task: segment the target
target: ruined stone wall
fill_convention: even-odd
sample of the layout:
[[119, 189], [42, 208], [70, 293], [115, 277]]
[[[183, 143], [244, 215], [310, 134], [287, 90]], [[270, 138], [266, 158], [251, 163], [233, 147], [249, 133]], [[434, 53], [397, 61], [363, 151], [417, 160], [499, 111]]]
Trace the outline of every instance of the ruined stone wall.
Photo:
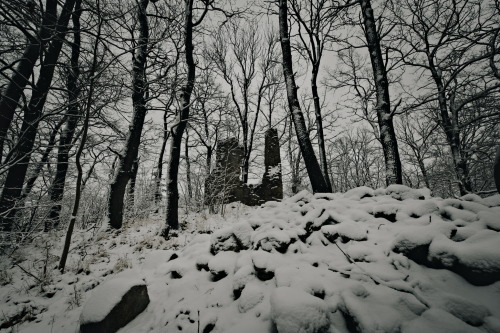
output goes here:
[[247, 205], [252, 206], [259, 205], [267, 201], [274, 200], [281, 200], [283, 197], [283, 191], [280, 154], [278, 133], [276, 129], [268, 129], [265, 134], [265, 149], [264, 154], [265, 172], [262, 179], [262, 183], [255, 186], [251, 186], [242, 182], [240, 178], [243, 155], [243, 149], [235, 138], [232, 138], [218, 142], [218, 146], [216, 152], [216, 165], [213, 171], [208, 178], [205, 189], [205, 205], [211, 205], [224, 204], [239, 201]]

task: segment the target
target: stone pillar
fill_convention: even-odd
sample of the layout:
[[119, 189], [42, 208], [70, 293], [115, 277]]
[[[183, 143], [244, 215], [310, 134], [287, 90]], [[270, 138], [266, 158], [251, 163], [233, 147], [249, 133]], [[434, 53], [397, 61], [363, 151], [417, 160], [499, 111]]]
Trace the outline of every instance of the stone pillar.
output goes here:
[[220, 175], [224, 177], [224, 182], [228, 184], [233, 184], [235, 185], [239, 183], [240, 174], [241, 172], [240, 168], [243, 157], [243, 148], [239, 146], [236, 138], [231, 138], [219, 142], [217, 147], [216, 156], [216, 169]]
[[205, 204], [210, 206], [238, 201], [251, 206], [258, 205], [270, 200], [281, 200], [283, 197], [283, 191], [280, 152], [278, 133], [276, 129], [268, 129], [265, 134], [265, 149], [264, 154], [265, 172], [261, 184], [255, 187], [249, 186], [240, 180], [240, 176], [241, 172], [240, 168], [244, 155], [243, 147], [240, 146], [236, 138], [231, 138], [218, 142], [216, 153], [216, 165], [206, 182]]
[[214, 169], [207, 180], [205, 198], [205, 204], [208, 205], [218, 204], [232, 202], [234, 196], [235, 190], [241, 187], [240, 174], [240, 167], [243, 156], [243, 148], [239, 146], [236, 138], [230, 138], [228, 139], [219, 141], [217, 145], [216, 156], [216, 164]]
[[263, 176], [262, 184], [259, 192], [260, 192], [261, 201], [263, 202], [271, 200], [281, 200], [283, 197], [283, 190], [281, 166], [280, 149], [278, 134], [277, 130], [273, 128], [266, 130], [265, 137], [265, 150], [264, 154], [265, 172]]

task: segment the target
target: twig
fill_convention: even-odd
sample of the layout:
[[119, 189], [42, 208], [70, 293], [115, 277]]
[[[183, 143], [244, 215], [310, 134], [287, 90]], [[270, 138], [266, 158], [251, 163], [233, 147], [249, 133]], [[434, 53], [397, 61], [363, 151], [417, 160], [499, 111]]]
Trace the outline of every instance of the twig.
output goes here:
[[389, 282], [381, 279], [377, 277], [373, 277], [360, 266], [345, 252], [344, 252], [336, 242], [334, 242], [338, 249], [342, 252], [349, 262], [353, 264], [360, 269], [362, 274], [363, 274], [373, 281], [377, 285], [382, 285], [391, 289], [401, 292], [408, 293], [412, 295], [421, 303], [427, 308], [431, 308], [430, 307], [429, 303], [412, 288], [410, 287], [405, 288], [402, 286], [394, 286]]
[[43, 281], [38, 277], [29, 272], [20, 265], [21, 264], [14, 263], [14, 265], [18, 267], [25, 273], [36, 279], [38, 282], [42, 283]]

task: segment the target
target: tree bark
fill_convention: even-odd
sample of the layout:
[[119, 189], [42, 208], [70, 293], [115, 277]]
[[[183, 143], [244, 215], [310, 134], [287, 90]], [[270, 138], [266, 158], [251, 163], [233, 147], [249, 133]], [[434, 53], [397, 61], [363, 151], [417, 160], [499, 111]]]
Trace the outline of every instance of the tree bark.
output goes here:
[[392, 112], [391, 112], [389, 92], [389, 85], [387, 77], [387, 73], [383, 59], [380, 44], [380, 40], [377, 30], [373, 11], [370, 0], [360, 0], [361, 9], [365, 31], [365, 35], [370, 56], [376, 91], [376, 109], [380, 133], [380, 138], [383, 150], [386, 169], [386, 185], [395, 184], [402, 184], [402, 170], [397, 141], [394, 129]]
[[8, 170], [5, 180], [3, 190], [0, 199], [0, 228], [5, 231], [12, 230], [16, 213], [15, 206], [21, 195], [22, 188], [26, 175], [31, 155], [34, 145], [38, 126], [46, 99], [49, 91], [57, 61], [60, 53], [67, 29], [68, 22], [72, 12], [76, 0], [67, 0], [65, 3], [58, 21], [54, 37], [50, 44], [45, 60], [40, 70], [40, 74], [28, 105], [24, 109], [24, 117], [19, 140], [17, 148], [12, 157], [17, 164]]
[[[75, 157], [75, 161], [77, 170], [77, 176], [74, 202], [71, 217], [69, 222], [62, 253], [61, 256], [58, 267], [61, 273], [64, 273], [65, 265], [69, 252], [69, 248], [71, 243], [71, 239], [79, 208], [81, 195], [83, 184], [83, 171], [80, 159], [87, 139], [90, 115], [92, 98], [93, 98], [94, 84], [96, 77], [95, 73], [97, 68], [98, 52], [98, 48], [101, 32], [103, 22], [101, 18], [99, 18], [98, 30], [94, 44], [93, 57], [92, 66], [90, 70], [90, 77], [89, 90], [86, 103], [85, 114], [83, 125], [83, 131], [81, 141]], [[98, 14], [100, 14], [100, 1], [98, 0], [97, 1]]]
[[440, 116], [440, 124], [445, 134], [447, 142], [450, 147], [455, 176], [457, 178], [460, 195], [464, 195], [471, 192], [472, 188], [469, 178], [468, 166], [466, 161], [463, 156], [460, 141], [460, 131], [457, 118], [458, 114], [455, 117], [451, 111], [451, 118], [448, 110], [452, 108], [452, 105], [448, 105], [446, 90], [444, 86], [443, 79], [433, 59], [432, 55], [428, 55], [429, 68], [433, 79], [436, 85], [438, 91], [437, 95], [438, 99], [438, 104]]
[[128, 209], [129, 211], [133, 211], [133, 209], [135, 201], [135, 191], [137, 175], [139, 167], [139, 160], [137, 159], [133, 164], [132, 166], [130, 179], [128, 183], [127, 200], [128, 205], [129, 205]]
[[297, 87], [295, 83], [289, 34], [288, 33], [287, 8], [287, 0], [279, 0], [279, 19], [280, 41], [282, 50], [283, 64], [283, 71], [285, 80], [288, 102], [301, 152], [303, 157], [312, 187], [313, 192], [328, 192], [328, 186], [324, 178], [313, 148], [305, 123], [304, 117], [300, 107], [297, 95]]
[[172, 139], [170, 149], [170, 158], [168, 166], [167, 177], [166, 225], [161, 234], [163, 237], [168, 238], [168, 233], [171, 228], [175, 230], [179, 228], [178, 212], [178, 203], [179, 199], [178, 184], [178, 173], [180, 158], [181, 145], [182, 137], [188, 121], [190, 110], [190, 102], [191, 96], [194, 86], [196, 68], [194, 61], [193, 52], [194, 48], [193, 43], [193, 0], [185, 0], [185, 8], [184, 37], [185, 59], [187, 70], [187, 80], [181, 91], [181, 108], [178, 112], [175, 123], [171, 130]]
[[494, 178], [497, 190], [500, 195], [500, 146], [498, 147], [497, 147], [495, 159], [494, 164]]
[[[163, 138], [159, 156], [157, 163], [157, 171], [155, 177], [155, 204], [158, 206], [162, 200], [161, 183], [163, 172], [163, 162], [166, 145], [169, 137], [169, 134], [167, 120], [167, 111], [165, 110], [163, 121], [164, 128], [163, 129]], [[158, 212], [158, 207], [157, 209]]]
[[145, 74], [149, 36], [149, 30], [146, 10], [150, 0], [142, 0], [138, 2], [137, 17], [139, 24], [139, 33], [137, 49], [134, 53], [133, 62], [133, 91], [132, 95], [133, 109], [133, 115], [123, 154], [120, 159], [116, 173], [110, 187], [110, 192], [108, 202], [108, 213], [109, 225], [113, 228], [117, 229], [121, 228], [123, 220], [124, 202], [124, 197], [127, 184], [131, 176], [134, 162], [137, 160], [138, 153], [144, 121], [147, 111], [145, 96], [146, 91]]
[[313, 67], [311, 81], [311, 87], [313, 98], [313, 102], [315, 110], [316, 123], [317, 127], [318, 143], [320, 162], [320, 168], [326, 183], [328, 187], [328, 192], [332, 192], [332, 187], [328, 171], [328, 165], [327, 161], [325, 144], [324, 135], [323, 122], [320, 103], [320, 100], [317, 87], [317, 77], [319, 69], [319, 64], [313, 64]]
[[188, 206], [190, 203], [190, 199], [193, 198], [193, 193], [191, 179], [191, 163], [189, 155], [189, 132], [187, 128], [186, 131], [186, 135], [184, 148], [186, 167], [186, 178], [187, 186], [188, 202]]
[[417, 158], [419, 167], [422, 173], [422, 175], [425, 185], [429, 190], [430, 188], [430, 184], [426, 166], [422, 158], [420, 156], [418, 157]]
[[41, 26], [39, 32], [39, 38], [28, 37], [29, 43], [24, 52], [5, 90], [0, 101], [0, 162], [3, 154], [3, 147], [7, 133], [14, 116], [14, 113], [18, 106], [19, 101], [28, 82], [33, 73], [33, 69], [41, 52], [42, 48], [50, 38], [57, 20], [57, 0], [47, 0]]
[[66, 123], [59, 139], [56, 172], [49, 191], [50, 199], [52, 205], [50, 209], [49, 217], [45, 226], [46, 232], [52, 227], [59, 226], [59, 220], [61, 208], [61, 201], [63, 198], [66, 176], [68, 168], [69, 154], [79, 118], [79, 106], [80, 88], [78, 82], [80, 74], [79, 60], [81, 44], [80, 17], [82, 12], [81, 5], [81, 0], [77, 0], [72, 18], [74, 32], [73, 33], [73, 41], [71, 44], [71, 54], [67, 77], [68, 101], [68, 109], [66, 113]]

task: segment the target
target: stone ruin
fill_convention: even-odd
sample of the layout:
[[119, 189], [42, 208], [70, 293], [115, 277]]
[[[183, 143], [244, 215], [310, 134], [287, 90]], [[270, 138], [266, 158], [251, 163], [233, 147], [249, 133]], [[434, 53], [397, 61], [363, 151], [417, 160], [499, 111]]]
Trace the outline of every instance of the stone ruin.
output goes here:
[[239, 145], [237, 138], [231, 138], [218, 142], [216, 153], [216, 164], [214, 169], [207, 179], [205, 189], [205, 204], [211, 206], [239, 201], [244, 204], [250, 206], [255, 206], [271, 200], [281, 200], [283, 197], [283, 189], [281, 167], [280, 151], [278, 134], [276, 129], [268, 129], [265, 134], [265, 149], [264, 156], [265, 172], [262, 178], [262, 182], [257, 185], [246, 184], [240, 179], [242, 162], [244, 157], [244, 152], [243, 147]]

